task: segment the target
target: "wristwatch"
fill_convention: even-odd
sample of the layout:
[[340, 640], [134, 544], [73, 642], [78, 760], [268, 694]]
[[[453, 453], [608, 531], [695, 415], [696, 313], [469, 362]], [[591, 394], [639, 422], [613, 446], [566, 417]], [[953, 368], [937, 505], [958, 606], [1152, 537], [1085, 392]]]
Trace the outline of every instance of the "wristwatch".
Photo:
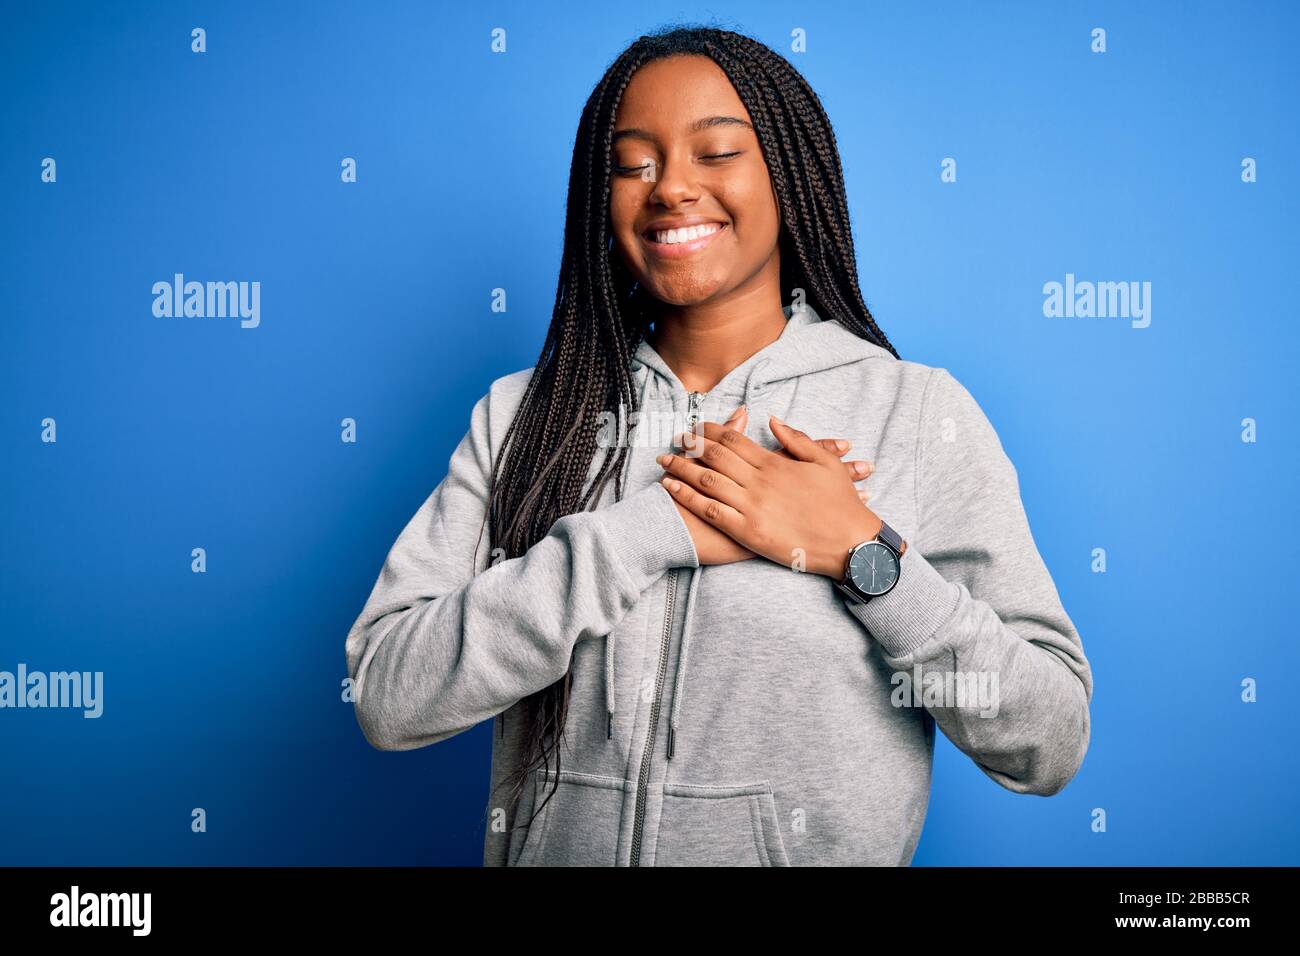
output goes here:
[[894, 588], [900, 577], [902, 555], [906, 553], [908, 545], [895, 530], [882, 520], [881, 527], [876, 537], [860, 543], [850, 550], [846, 562], [844, 578], [834, 583], [839, 590], [855, 602], [865, 604], [874, 598], [882, 596]]

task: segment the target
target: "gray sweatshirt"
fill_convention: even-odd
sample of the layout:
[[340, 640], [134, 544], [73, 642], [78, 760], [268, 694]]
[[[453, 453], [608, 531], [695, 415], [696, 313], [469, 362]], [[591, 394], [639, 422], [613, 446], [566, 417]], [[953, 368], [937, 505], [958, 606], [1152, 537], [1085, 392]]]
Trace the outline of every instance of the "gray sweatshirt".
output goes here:
[[[533, 369], [498, 377], [477, 404], [445, 476], [399, 534], [345, 643], [357, 719], [369, 743], [383, 750], [407, 750], [434, 744], [494, 718], [484, 865], [908, 865], [918, 843], [928, 805], [935, 725], [992, 780], [1015, 793], [1054, 795], [1073, 778], [1089, 745], [1092, 675], [1082, 645], [1031, 536], [1015, 469], [974, 397], [945, 369], [899, 359], [812, 311], [788, 309], [783, 335], [730, 372], [710, 392], [689, 394], [652, 346], [642, 341], [631, 361], [643, 411], [636, 422], [610, 421], [604, 437], [631, 445], [623, 499], [614, 502], [611, 481], [595, 509], [562, 517], [523, 557], [492, 561], [484, 521], [489, 475]], [[865, 606], [848, 601], [827, 578], [762, 558], [703, 567], [654, 459], [691, 420], [724, 421], [743, 400], [751, 406], [747, 436], [771, 450], [780, 447], [766, 425], [771, 413], [813, 436], [851, 439], [850, 457], [874, 461], [869, 506], [908, 541], [897, 585]], [[524, 728], [522, 700], [572, 669], [571, 698], [556, 791], [529, 827], [531, 811], [557, 782], [556, 767], [534, 770], [515, 813], [508, 815], [506, 777], [520, 757]]]

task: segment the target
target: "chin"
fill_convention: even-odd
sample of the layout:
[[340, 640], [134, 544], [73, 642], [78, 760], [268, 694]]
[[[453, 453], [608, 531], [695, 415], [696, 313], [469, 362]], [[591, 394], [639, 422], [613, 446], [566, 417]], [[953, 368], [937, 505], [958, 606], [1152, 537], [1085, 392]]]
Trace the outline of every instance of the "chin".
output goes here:
[[725, 285], [720, 282], [712, 282], [705, 284], [694, 284], [677, 282], [667, 287], [648, 287], [656, 298], [667, 304], [679, 307], [698, 305], [709, 301], [721, 293]]

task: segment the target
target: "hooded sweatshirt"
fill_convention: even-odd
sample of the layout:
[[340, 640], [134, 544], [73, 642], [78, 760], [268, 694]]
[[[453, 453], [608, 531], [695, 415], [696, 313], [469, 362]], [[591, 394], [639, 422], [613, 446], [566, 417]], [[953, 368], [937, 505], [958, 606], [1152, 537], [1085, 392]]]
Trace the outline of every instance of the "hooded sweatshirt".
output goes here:
[[[630, 446], [621, 501], [609, 481], [591, 509], [564, 516], [521, 557], [492, 560], [485, 521], [490, 475], [533, 369], [498, 377], [476, 405], [444, 477], [400, 533], [345, 644], [357, 720], [369, 743], [383, 750], [407, 750], [434, 744], [494, 719], [484, 865], [909, 865], [929, 806], [935, 725], [994, 782], [1017, 793], [1051, 796], [1073, 779], [1089, 744], [1092, 675], [1082, 644], [1032, 539], [1014, 467], [975, 399], [948, 370], [900, 359], [805, 306], [790, 308], [782, 335], [735, 368], [707, 393], [690, 393], [644, 339], [630, 360], [642, 412], [609, 417], [600, 439]], [[814, 437], [852, 440], [851, 458], [872, 461], [869, 507], [908, 541], [894, 589], [864, 605], [848, 600], [827, 577], [761, 558], [704, 567], [655, 459], [697, 421], [725, 421], [742, 401], [750, 407], [747, 436], [770, 451], [781, 447], [766, 425], [771, 414]], [[532, 770], [513, 813], [508, 786], [526, 742], [524, 698], [550, 685], [571, 672], [569, 708], [558, 761]], [[605, 455], [602, 447], [592, 461], [589, 484]]]

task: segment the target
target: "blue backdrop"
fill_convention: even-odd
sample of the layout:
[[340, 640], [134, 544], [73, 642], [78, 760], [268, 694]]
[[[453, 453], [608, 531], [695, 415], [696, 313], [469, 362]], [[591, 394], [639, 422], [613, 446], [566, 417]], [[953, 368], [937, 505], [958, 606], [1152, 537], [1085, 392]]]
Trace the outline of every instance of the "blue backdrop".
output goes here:
[[[1287, 282], [1297, 280], [1297, 12], [1295, 4], [883, 4], [541, 5], [158, 3], [13, 5], [0, 32], [3, 495], [0, 670], [103, 672], [102, 716], [71, 709], [0, 709], [0, 862], [18, 864], [478, 864], [488, 781], [490, 722], [429, 749], [394, 754], [369, 748], [342, 693], [345, 638], [397, 533], [441, 478], [475, 401], [494, 378], [535, 363], [553, 305], [572, 141], [582, 103], [608, 63], [635, 35], [681, 19], [742, 29], [787, 54], [821, 94], [839, 137], [867, 303], [904, 358], [950, 369], [981, 402], [1017, 466], [1035, 539], [1083, 639], [1096, 679], [1091, 748], [1075, 781], [1051, 799], [1003, 791], [940, 734], [928, 821], [915, 864], [1298, 864], [1294, 593], [1297, 331]], [[258, 320], [155, 316], [153, 286], [179, 273], [199, 281], [259, 282]], [[1150, 319], [1045, 316], [1045, 283], [1150, 282]], [[490, 310], [494, 288], [508, 290], [508, 312]], [[356, 419], [357, 442], [340, 441], [342, 419]], [[490, 50], [496, 27], [506, 30], [506, 53]], [[193, 548], [205, 549], [206, 573], [193, 573]], [[192, 832], [193, 809], [206, 811], [206, 832]]]

